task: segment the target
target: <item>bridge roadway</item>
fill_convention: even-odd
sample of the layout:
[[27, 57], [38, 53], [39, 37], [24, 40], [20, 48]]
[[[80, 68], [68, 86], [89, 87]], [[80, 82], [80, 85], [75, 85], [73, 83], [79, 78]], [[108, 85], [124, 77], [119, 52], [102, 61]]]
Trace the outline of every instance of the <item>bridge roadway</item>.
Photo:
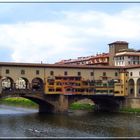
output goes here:
[[44, 90], [36, 91], [35, 91], [27, 89], [11, 89], [13, 90], [2, 91], [0, 94], [0, 98], [15, 97], [22, 97], [31, 100], [39, 105], [39, 112], [42, 113], [47, 113], [45, 112], [54, 113], [63, 113], [68, 111], [70, 104], [71, 104], [76, 101], [87, 98], [92, 100], [95, 104], [96, 109], [100, 110], [113, 111], [117, 111], [117, 109], [119, 109], [123, 102], [125, 98], [123, 97], [116, 97], [112, 94], [103, 94], [85, 95], [72, 95], [54, 94], [46, 94], [42, 91]]

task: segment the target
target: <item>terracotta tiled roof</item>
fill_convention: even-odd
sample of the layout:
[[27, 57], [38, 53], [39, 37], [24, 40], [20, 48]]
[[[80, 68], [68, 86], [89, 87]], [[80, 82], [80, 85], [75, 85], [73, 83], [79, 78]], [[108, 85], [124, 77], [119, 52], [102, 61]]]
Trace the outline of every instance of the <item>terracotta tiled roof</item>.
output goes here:
[[140, 68], [140, 64], [136, 65], [129, 65], [122, 68], [128, 69], [139, 68]]
[[89, 69], [95, 68], [100, 69], [114, 69], [118, 68], [118, 69], [122, 67], [118, 66], [101, 66], [87, 65], [78, 65], [74, 64], [76, 65], [72, 64], [71, 65], [67, 64], [49, 64], [41, 63], [43, 64], [39, 63], [23, 63], [9, 62], [0, 62], [0, 67], [4, 66], [8, 66], [11, 67], [9, 66], [14, 67], [12, 66], [19, 67], [35, 67], [50, 68], [74, 68]]
[[121, 53], [116, 53], [115, 57], [116, 56], [140, 56], [140, 52], [119, 52]]
[[65, 64], [75, 62], [81, 62], [91, 60], [92, 59], [101, 58], [105, 57], [103, 58], [109, 57], [109, 53], [104, 53], [100, 54], [95, 55], [97, 56], [92, 56], [82, 57], [79, 59], [75, 59], [63, 60], [59, 61], [61, 62], [56, 62], [56, 64]]
[[124, 41], [117, 41], [113, 42], [107, 45], [116, 44], [128, 44], [128, 42]]

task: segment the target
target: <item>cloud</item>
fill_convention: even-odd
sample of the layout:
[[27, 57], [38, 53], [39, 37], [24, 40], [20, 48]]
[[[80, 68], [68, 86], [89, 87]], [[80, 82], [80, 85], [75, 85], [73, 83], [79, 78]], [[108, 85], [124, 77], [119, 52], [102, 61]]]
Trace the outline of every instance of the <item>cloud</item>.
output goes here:
[[140, 34], [139, 30], [140, 30], [139, 24], [140, 22], [140, 11], [138, 8], [135, 12], [135, 9], [131, 10], [127, 9], [129, 10], [123, 10], [116, 14], [110, 14], [97, 11], [91, 11], [75, 13], [76, 12], [64, 12], [68, 18], [69, 19], [69, 23], [71, 23], [71, 20], [74, 24], [77, 20], [78, 21], [77, 23], [81, 25], [80, 28], [84, 27], [83, 29], [87, 35], [95, 36], [99, 36], [116, 37], [120, 37], [128, 39], [131, 38], [138, 38], [139, 33]]
[[8, 46], [6, 47], [13, 50], [12, 59], [13, 61], [32, 62], [38, 62], [42, 61], [47, 62], [49, 59], [50, 63], [59, 54], [61, 57], [70, 52], [77, 52], [84, 49], [78, 48], [72, 45], [82, 41], [79, 41], [79, 39], [70, 37], [73, 33], [73, 31], [69, 28], [65, 26], [58, 23], [46, 22], [29, 22], [27, 23], [20, 23], [9, 25], [0, 25], [0, 33], [1, 31], [0, 37], [0, 41], [1, 47], [4, 46]]
[[87, 11], [81, 12], [75, 11], [62, 11], [58, 13], [59, 18], [61, 14], [63, 18], [50, 21], [37, 21], [21, 22], [10, 24], [0, 24], [0, 48], [3, 48], [3, 46], [7, 49], [12, 50], [11, 57], [11, 61], [20, 62], [40, 62], [42, 61], [46, 63], [53, 63], [59, 60], [64, 59], [75, 58], [79, 56], [83, 56], [90, 55], [89, 52], [94, 52], [95, 55], [97, 51], [102, 51], [106, 50], [107, 44], [104, 44], [104, 46], [97, 46], [102, 43], [99, 42], [105, 42], [110, 43], [109, 40], [114, 40], [112, 41], [120, 40], [124, 40], [129, 41], [134, 40], [138, 40], [140, 35], [140, 12], [139, 7], [135, 9], [128, 9], [121, 11], [118, 13], [108, 13], [97, 11]]

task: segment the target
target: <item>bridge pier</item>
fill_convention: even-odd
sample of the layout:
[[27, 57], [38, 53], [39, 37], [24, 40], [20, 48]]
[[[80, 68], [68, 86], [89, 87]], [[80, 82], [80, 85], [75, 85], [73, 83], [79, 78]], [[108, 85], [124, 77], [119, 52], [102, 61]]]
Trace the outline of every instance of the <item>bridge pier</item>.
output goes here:
[[119, 107], [122, 108], [140, 108], [140, 98], [138, 97], [126, 97], [123, 101], [121, 106]]
[[68, 96], [64, 95], [59, 95], [58, 100], [59, 101], [55, 102], [54, 107], [54, 113], [64, 113], [68, 111], [68, 104], [69, 100], [68, 102]]
[[48, 102], [51, 104], [44, 103], [40, 103], [39, 106], [39, 113], [64, 113], [68, 111], [68, 96], [62, 95], [58, 95], [52, 96], [52, 95], [50, 96], [46, 96], [46, 102], [50, 101]]

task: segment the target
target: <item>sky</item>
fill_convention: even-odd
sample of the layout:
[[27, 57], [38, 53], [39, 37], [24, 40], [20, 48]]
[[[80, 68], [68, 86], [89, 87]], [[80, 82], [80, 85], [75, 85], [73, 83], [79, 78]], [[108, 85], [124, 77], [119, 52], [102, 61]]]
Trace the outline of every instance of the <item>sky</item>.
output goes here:
[[78, 57], [85, 56], [95, 55], [98, 53], [108, 52], [108, 44], [117, 41], [127, 41], [129, 44], [129, 48], [140, 49], [140, 3], [1, 3], [0, 1], [0, 62], [19, 62], [38, 63], [42, 62], [51, 64], [59, 61], [65, 59], [74, 59]]

